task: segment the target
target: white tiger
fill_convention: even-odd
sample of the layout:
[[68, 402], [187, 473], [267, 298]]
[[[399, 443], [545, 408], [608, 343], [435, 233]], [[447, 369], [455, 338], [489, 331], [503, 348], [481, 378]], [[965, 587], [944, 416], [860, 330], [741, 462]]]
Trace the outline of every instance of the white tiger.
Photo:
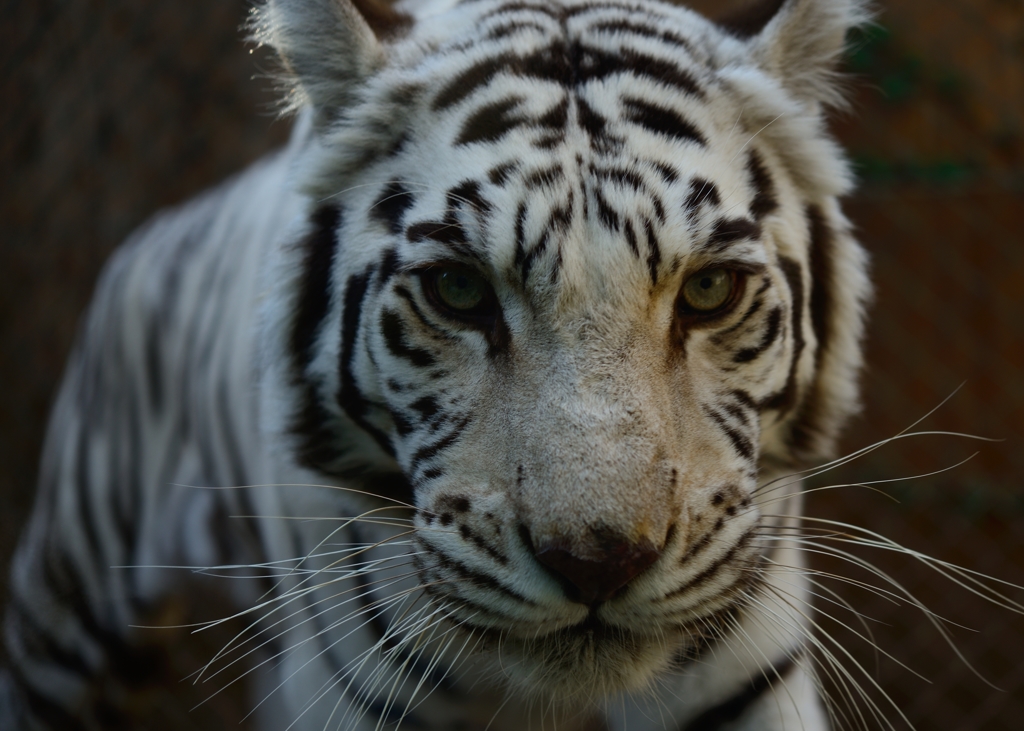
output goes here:
[[[278, 49], [300, 119], [288, 148], [200, 199], [155, 219], [120, 250], [103, 276], [53, 413], [37, 504], [15, 560], [5, 635], [13, 666], [0, 713], [23, 729], [123, 728], [139, 722], [133, 681], [150, 668], [138, 649], [155, 633], [131, 628], [182, 606], [184, 618], [214, 619], [218, 590], [249, 627], [214, 660], [226, 682], [256, 665], [250, 708], [260, 728], [290, 728], [820, 730], [845, 719], [819, 700], [808, 583], [795, 537], [801, 492], [792, 470], [828, 456], [856, 401], [867, 262], [836, 202], [851, 184], [843, 156], [826, 131], [822, 113], [838, 99], [833, 70], [849, 28], [865, 19], [858, 0], [785, 0], [755, 22], [715, 25], [687, 9], [653, 0], [411, 0], [393, 7], [364, 0], [269, 0], [253, 17], [255, 36]], [[251, 578], [211, 580], [172, 566], [204, 567]]]

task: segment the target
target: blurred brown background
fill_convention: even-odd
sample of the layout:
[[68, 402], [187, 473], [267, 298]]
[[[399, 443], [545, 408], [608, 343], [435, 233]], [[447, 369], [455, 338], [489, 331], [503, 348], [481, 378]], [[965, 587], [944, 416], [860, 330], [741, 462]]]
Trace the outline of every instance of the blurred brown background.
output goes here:
[[[1024, 585], [1024, 106], [1024, 2], [1017, 0], [890, 0], [878, 3], [878, 23], [856, 34], [847, 67], [854, 73], [851, 112], [837, 115], [834, 126], [856, 163], [862, 185], [846, 206], [873, 258], [877, 295], [869, 336], [864, 410], [843, 444], [849, 451], [897, 434], [964, 385], [922, 428], [955, 430], [1004, 440], [996, 445], [934, 435], [901, 440], [817, 479], [817, 486], [919, 475], [948, 467], [977, 451], [974, 459], [950, 472], [882, 486], [897, 502], [860, 487], [821, 491], [810, 497], [810, 513], [866, 526], [908, 547]], [[123, 237], [156, 209], [185, 199], [284, 141], [288, 125], [273, 118], [273, 95], [261, 73], [271, 62], [258, 52], [251, 56], [237, 32], [249, 5], [243, 0], [39, 0], [5, 1], [0, 29], [0, 344], [0, 566], [5, 566], [33, 495], [39, 446], [48, 408], [81, 312], [104, 260]], [[998, 692], [973, 675], [918, 611], [851, 586], [829, 585], [865, 613], [878, 644], [930, 680], [922, 681], [836, 627], [831, 627], [918, 730], [1024, 730], [1024, 618], [975, 600], [962, 589], [908, 560], [877, 551], [865, 554], [942, 616], [978, 631], [952, 628], [959, 648]], [[849, 624], [857, 618], [824, 602], [822, 609]], [[816, 566], [849, 574], [849, 568], [823, 562]], [[693, 2], [719, 9], [729, 2]]]

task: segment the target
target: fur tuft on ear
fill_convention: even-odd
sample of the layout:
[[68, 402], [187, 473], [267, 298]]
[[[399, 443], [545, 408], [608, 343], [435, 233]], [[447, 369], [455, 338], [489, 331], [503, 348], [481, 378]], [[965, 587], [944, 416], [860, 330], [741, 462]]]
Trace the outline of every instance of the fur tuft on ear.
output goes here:
[[286, 111], [293, 111], [308, 105], [314, 107], [316, 127], [322, 127], [353, 100], [353, 91], [369, 76], [383, 65], [386, 51], [380, 40], [402, 34], [411, 24], [411, 17], [395, 11], [385, 0], [267, 0], [264, 4], [254, 9], [249, 24], [250, 36], [256, 43], [271, 45], [277, 52], [285, 69]]
[[740, 13], [720, 21], [719, 25], [733, 35], [747, 40], [752, 57], [764, 71], [779, 80], [782, 86], [801, 102], [838, 106], [843, 100], [836, 76], [835, 68], [844, 49], [846, 32], [870, 19], [866, 0], [755, 0]]

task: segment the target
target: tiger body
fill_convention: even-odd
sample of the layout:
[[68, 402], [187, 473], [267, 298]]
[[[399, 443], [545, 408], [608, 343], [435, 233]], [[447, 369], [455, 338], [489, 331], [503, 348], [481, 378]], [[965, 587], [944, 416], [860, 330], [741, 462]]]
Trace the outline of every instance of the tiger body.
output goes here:
[[[860, 9], [850, 2], [791, 0], [756, 34], [724, 29], [678, 6], [605, 0], [426, 2], [370, 13], [370, 4], [303, 0], [266, 4], [253, 27], [280, 51], [304, 110], [288, 148], [184, 208], [159, 216], [120, 251], [104, 275], [56, 404], [43, 460], [40, 497], [15, 561], [6, 635], [15, 680], [8, 704], [25, 728], [102, 728], [129, 703], [116, 664], [147, 630], [129, 629], [175, 599], [200, 616], [210, 581], [170, 566], [248, 572], [249, 579], [213, 581], [254, 637], [224, 656], [262, 662], [252, 695], [259, 727], [486, 729], [826, 729], [813, 670], [809, 592], [798, 547], [786, 538], [800, 514], [800, 482], [783, 478], [798, 465], [826, 456], [854, 403], [866, 285], [864, 257], [836, 203], [849, 184], [842, 156], [823, 129], [822, 109], [834, 99], [828, 71]], [[725, 282], [725, 303], [706, 311], [683, 300], [694, 283]]]

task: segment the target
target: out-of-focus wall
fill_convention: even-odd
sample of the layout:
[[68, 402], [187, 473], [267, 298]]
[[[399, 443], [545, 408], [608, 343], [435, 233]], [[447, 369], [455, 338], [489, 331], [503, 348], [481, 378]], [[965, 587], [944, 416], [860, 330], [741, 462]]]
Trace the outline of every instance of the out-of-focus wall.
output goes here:
[[[864, 409], [843, 444], [847, 451], [896, 435], [964, 384], [946, 404], [918, 427], [965, 432], [1005, 440], [994, 444], [927, 435], [895, 442], [815, 480], [818, 486], [933, 473], [979, 451], [975, 459], [947, 473], [881, 486], [900, 500], [899, 504], [862, 487], [826, 490], [808, 496], [811, 514], [864, 526], [923, 552], [1024, 584], [1024, 86], [1024, 5], [1018, 0], [891, 0], [879, 3], [878, 24], [856, 35], [848, 66], [854, 74], [850, 111], [835, 115], [834, 127], [848, 148], [863, 182], [845, 206], [873, 257], [877, 294], [869, 335]], [[244, 0], [107, 0], [6, 0], [0, 32], [0, 164], [4, 181], [0, 207], [0, 566], [6, 564], [34, 491], [37, 456], [49, 403], [99, 268], [114, 246], [157, 208], [183, 200], [282, 142], [289, 126], [273, 118], [273, 92], [261, 72], [272, 65], [265, 56], [249, 54], [238, 33], [249, 3]], [[1001, 693], [974, 677], [919, 612], [881, 595], [834, 582], [829, 587], [864, 613], [878, 644], [933, 682], [927, 684], [883, 657], [877, 663], [867, 643], [830, 626], [918, 729], [1016, 731], [1024, 727], [1024, 618], [980, 602], [911, 561], [877, 550], [866, 554], [941, 615], [980, 632], [951, 628], [965, 655]], [[820, 608], [864, 633], [856, 618], [824, 597]], [[850, 573], [833, 561], [815, 567]], [[717, 10], [728, 3], [694, 1]]]

